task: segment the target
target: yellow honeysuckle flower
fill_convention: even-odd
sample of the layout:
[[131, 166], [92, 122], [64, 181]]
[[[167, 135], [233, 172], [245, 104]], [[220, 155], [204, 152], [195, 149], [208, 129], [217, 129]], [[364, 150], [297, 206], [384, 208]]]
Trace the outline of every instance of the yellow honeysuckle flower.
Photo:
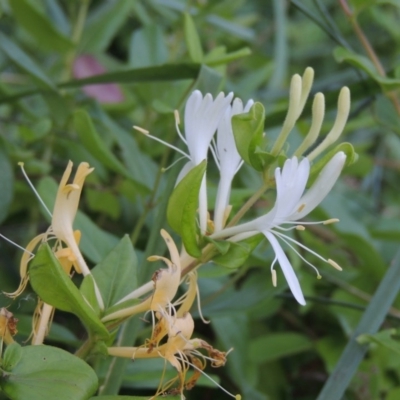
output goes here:
[[[92, 172], [94, 168], [90, 168], [88, 163], [84, 162], [80, 163], [72, 183], [68, 184], [69, 179], [72, 171], [73, 164], [70, 160], [60, 182], [53, 211], [53, 215], [46, 209], [52, 217], [51, 225], [46, 232], [38, 235], [29, 242], [21, 258], [20, 265], [20, 271], [21, 281], [19, 286], [15, 292], [6, 294], [11, 297], [17, 297], [22, 293], [26, 286], [29, 278], [27, 272], [29, 261], [34, 257], [33, 252], [38, 245], [42, 242], [54, 238], [57, 240], [53, 250], [62, 265], [66, 273], [70, 274], [72, 266], [79, 273], [86, 275], [91, 273], [80, 251], [78, 246], [81, 236], [80, 231], [73, 231], [73, 224], [77, 211], [80, 197], [86, 176]], [[27, 177], [23, 168], [23, 164], [20, 164], [24, 174]], [[65, 244], [68, 246], [63, 248], [61, 244]], [[34, 189], [28, 178], [29, 185]], [[34, 190], [35, 194], [39, 194]]]
[[[183, 316], [179, 317], [175, 316], [171, 316], [165, 313], [162, 316], [166, 323], [168, 337], [167, 342], [159, 346], [123, 347], [112, 347], [108, 348], [108, 355], [135, 359], [144, 358], [162, 358], [169, 362], [178, 372], [177, 377], [163, 385], [161, 383], [154, 398], [164, 394], [181, 394], [181, 399], [185, 399], [182, 391], [192, 389], [196, 383], [201, 374], [205, 375], [224, 391], [236, 400], [240, 400], [240, 395], [233, 395], [227, 391], [215, 382], [203, 371], [206, 366], [206, 360], [210, 360], [213, 367], [220, 367], [226, 364], [226, 360], [227, 352], [222, 352], [214, 348], [202, 339], [191, 339], [194, 328], [194, 322], [190, 313], [186, 312]], [[195, 374], [188, 379], [185, 378], [190, 367], [195, 370]], [[198, 349], [204, 349], [208, 352], [208, 356], [203, 355]], [[172, 387], [178, 380], [179, 382], [178, 387]]]

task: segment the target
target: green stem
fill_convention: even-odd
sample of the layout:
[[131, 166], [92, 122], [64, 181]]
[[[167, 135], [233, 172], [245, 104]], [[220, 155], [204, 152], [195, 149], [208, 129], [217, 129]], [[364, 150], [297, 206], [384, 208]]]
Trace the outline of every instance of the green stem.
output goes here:
[[259, 190], [252, 195], [249, 199], [241, 208], [236, 215], [235, 215], [227, 226], [228, 227], [235, 226], [244, 215], [256, 202], [266, 191], [269, 188], [270, 184], [269, 182], [265, 182], [260, 188]]
[[75, 357], [76, 356], [82, 359], [86, 359], [88, 355], [89, 355], [95, 344], [95, 342], [92, 337], [89, 337], [81, 346], [75, 353]]
[[77, 18], [74, 25], [71, 38], [73, 43], [74, 43], [75, 47], [74, 49], [67, 53], [65, 60], [65, 67], [63, 75], [61, 80], [65, 81], [70, 79], [72, 69], [72, 65], [76, 56], [76, 48], [79, 43], [81, 37], [83, 32], [84, 27], [89, 6], [90, 0], [81, 0], [78, 12]]

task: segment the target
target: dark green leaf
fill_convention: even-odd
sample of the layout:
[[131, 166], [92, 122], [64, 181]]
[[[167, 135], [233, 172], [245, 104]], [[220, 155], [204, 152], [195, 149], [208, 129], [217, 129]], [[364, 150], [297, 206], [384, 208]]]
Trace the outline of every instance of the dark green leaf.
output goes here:
[[132, 0], [120, 0], [115, 2], [105, 2], [97, 8], [95, 12], [91, 13], [84, 30], [80, 47], [86, 52], [100, 52], [106, 49], [122, 25], [129, 16], [129, 12], [132, 5]]
[[64, 53], [72, 50], [74, 46], [70, 39], [63, 35], [51, 21], [48, 17], [43, 14], [27, 0], [14, 0], [10, 2], [13, 13], [17, 21], [22, 27], [28, 31], [31, 36], [35, 40], [38, 45], [44, 49]]
[[249, 354], [252, 361], [258, 364], [272, 361], [312, 349], [314, 344], [305, 336], [297, 333], [287, 332], [280, 332], [278, 333], [272, 333], [253, 339], [250, 343]]
[[167, 210], [167, 219], [172, 229], [181, 235], [184, 244], [187, 252], [194, 257], [199, 257], [201, 252], [198, 246], [197, 239], [198, 232], [197, 225], [197, 213], [199, 194], [201, 183], [206, 170], [207, 163], [206, 160], [190, 170], [187, 174], [178, 184], [175, 188], [170, 197]]
[[97, 159], [109, 168], [114, 171], [127, 177], [130, 177], [126, 169], [122, 164], [114, 155], [110, 149], [106, 145], [97, 132], [89, 115], [85, 110], [79, 109], [74, 112], [74, 125], [80, 140], [87, 150]]
[[168, 50], [165, 43], [162, 28], [158, 25], [154, 24], [150, 24], [140, 29], [135, 30], [132, 36], [129, 49], [129, 65], [134, 68], [139, 68], [163, 64], [168, 60]]
[[40, 88], [47, 90], [55, 91], [57, 89], [53, 83], [38, 65], [26, 53], [4, 34], [0, 32], [0, 49], [21, 69], [30, 75]]
[[[92, 274], [102, 295], [104, 303], [105, 309], [109, 308], [128, 294], [137, 288], [137, 259], [133, 249], [132, 244], [128, 236], [124, 236], [114, 249], [92, 270]], [[85, 277], [81, 287], [81, 291], [86, 298], [85, 282], [90, 281], [90, 277]]]
[[106, 338], [109, 336], [108, 332], [97, 316], [95, 312], [87, 303], [77, 288], [72, 282], [70, 278], [65, 272], [57, 259], [47, 244], [43, 244], [39, 249], [29, 267], [29, 274], [31, 285], [40, 298], [47, 303], [63, 311], [70, 312], [78, 316], [88, 329], [91, 332], [102, 338]]
[[22, 347], [15, 343], [5, 349], [2, 375], [0, 379], [0, 387], [11, 400], [29, 399], [34, 400], [85, 400], [97, 391], [97, 377], [91, 367], [82, 360], [61, 349], [49, 346], [28, 346]]

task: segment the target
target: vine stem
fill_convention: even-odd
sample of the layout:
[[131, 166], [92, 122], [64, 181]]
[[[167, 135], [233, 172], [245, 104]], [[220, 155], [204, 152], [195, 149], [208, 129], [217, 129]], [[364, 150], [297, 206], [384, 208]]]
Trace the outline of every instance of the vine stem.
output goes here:
[[[358, 22], [356, 16], [349, 6], [346, 0], [338, 0], [346, 16], [348, 17], [356, 35], [361, 43], [367, 54], [370, 59], [374, 65], [379, 75], [386, 78], [386, 73], [384, 68], [373, 48]], [[400, 103], [396, 93], [390, 91], [386, 96], [390, 99], [394, 106], [399, 116], [400, 114]]]
[[259, 190], [252, 195], [246, 203], [242, 206], [238, 212], [232, 219], [227, 226], [227, 227], [231, 227], [237, 224], [237, 223], [244, 215], [256, 202], [266, 191], [269, 187], [270, 186], [269, 182], [265, 182], [259, 189]]

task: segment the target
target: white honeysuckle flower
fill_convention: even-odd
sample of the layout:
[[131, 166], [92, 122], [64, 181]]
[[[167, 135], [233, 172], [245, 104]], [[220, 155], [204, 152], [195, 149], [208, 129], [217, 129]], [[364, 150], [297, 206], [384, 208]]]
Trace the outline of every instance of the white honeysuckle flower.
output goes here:
[[218, 187], [217, 195], [214, 214], [214, 224], [215, 232], [220, 231], [224, 226], [226, 218], [226, 212], [229, 202], [232, 181], [235, 175], [242, 166], [243, 161], [237, 150], [232, 128], [232, 117], [235, 115], [248, 112], [255, 101], [249, 100], [244, 107], [241, 99], [235, 98], [232, 105], [226, 111], [218, 126], [216, 145], [211, 147], [214, 157], [220, 172], [220, 179]]
[[[303, 195], [310, 173], [310, 163], [306, 157], [299, 163], [296, 157], [286, 160], [284, 166], [275, 170], [277, 197], [274, 207], [265, 215], [243, 224], [224, 229], [211, 235], [211, 238], [216, 239], [228, 238], [228, 240], [236, 242], [260, 233], [264, 234], [269, 241], [275, 253], [275, 257], [271, 266], [273, 282], [276, 286], [276, 273], [274, 269], [275, 262], [278, 261], [290, 288], [295, 298], [300, 304], [305, 305], [305, 300], [300, 285], [291, 265], [281, 246], [278, 239], [282, 241], [297, 254], [301, 257], [301, 259], [315, 269], [319, 278], [319, 271], [309, 262], [305, 260], [293, 246], [292, 243], [306, 250], [323, 261], [340, 270], [339, 265], [332, 260], [326, 259], [292, 238], [281, 232], [293, 229], [304, 230], [306, 225], [322, 223], [326, 224], [337, 222], [337, 219], [317, 222], [303, 222], [298, 225], [298, 220], [307, 215], [319, 205], [332, 188], [339, 176], [345, 164], [346, 156], [343, 152], [338, 152], [325, 166], [310, 189]], [[288, 228], [280, 226], [286, 224], [293, 226]]]
[[[149, 135], [149, 132], [138, 127], [133, 127], [155, 140], [160, 142], [177, 151], [189, 160], [184, 166], [176, 181], [178, 182], [194, 167], [200, 164], [203, 160], [207, 159], [208, 149], [221, 119], [229, 107], [233, 97], [233, 92], [226, 95], [222, 92], [214, 99], [209, 93], [204, 96], [199, 90], [195, 90], [189, 97], [186, 103], [184, 117], [184, 122], [185, 128], [184, 135], [180, 132], [179, 125], [179, 117], [177, 112], [175, 113], [176, 121], [176, 128], [179, 135], [188, 148], [188, 154], [178, 148], [167, 143], [156, 137]], [[199, 200], [199, 221], [201, 232], [206, 233], [208, 217], [207, 212], [207, 202], [206, 175], [204, 175], [200, 189]]]

